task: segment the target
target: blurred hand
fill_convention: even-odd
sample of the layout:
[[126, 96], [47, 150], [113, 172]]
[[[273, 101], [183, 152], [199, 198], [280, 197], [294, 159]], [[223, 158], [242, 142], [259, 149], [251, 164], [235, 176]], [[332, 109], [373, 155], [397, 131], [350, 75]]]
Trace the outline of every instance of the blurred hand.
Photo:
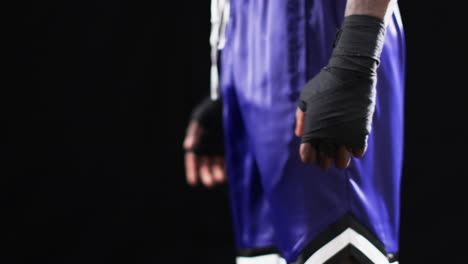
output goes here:
[[[324, 170], [331, 168], [334, 159], [336, 167], [340, 169], [344, 169], [348, 167], [350, 163], [352, 154], [355, 157], [359, 158], [363, 157], [366, 151], [365, 149], [350, 149], [343, 145], [339, 146], [335, 154], [334, 158], [329, 157], [322, 152], [318, 152], [316, 148], [309, 143], [302, 143], [299, 150], [301, 159], [304, 163], [308, 164], [312, 164], [317, 161], [319, 167]], [[301, 137], [303, 133], [304, 125], [305, 113], [299, 108], [297, 108], [296, 115], [296, 119], [295, 136]]]
[[218, 155], [208, 155], [196, 154], [193, 150], [200, 142], [203, 138], [204, 131], [202, 126], [196, 121], [192, 120], [189, 124], [183, 146], [186, 151], [185, 157], [186, 175], [187, 182], [192, 186], [196, 185], [200, 182], [206, 187], [210, 188], [218, 184], [224, 183], [226, 179], [224, 156]]

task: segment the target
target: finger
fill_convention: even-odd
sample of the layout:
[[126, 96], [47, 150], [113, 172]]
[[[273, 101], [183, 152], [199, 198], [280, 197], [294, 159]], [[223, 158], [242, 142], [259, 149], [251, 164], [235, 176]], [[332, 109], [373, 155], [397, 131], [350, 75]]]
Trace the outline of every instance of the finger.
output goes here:
[[297, 108], [296, 113], [296, 121], [295, 134], [297, 137], [301, 137], [303, 132], [304, 125], [305, 113], [299, 108]]
[[350, 162], [350, 154], [349, 152], [344, 145], [342, 145], [336, 150], [335, 163], [336, 167], [340, 169], [344, 169], [348, 167]]
[[358, 158], [362, 158], [365, 155], [366, 149], [353, 149], [352, 152], [354, 156]]
[[319, 167], [323, 170], [328, 170], [332, 165], [332, 159], [326, 155], [322, 152], [320, 152], [318, 156], [318, 163]]
[[200, 137], [202, 133], [202, 127], [197, 123], [199, 122], [191, 121], [187, 130], [187, 132], [186, 136], [184, 140], [183, 146], [186, 150], [190, 150], [191, 149], [197, 144]]
[[192, 152], [187, 152], [185, 155], [186, 178], [188, 184], [193, 186], [197, 184], [198, 175], [197, 156]]
[[300, 156], [303, 163], [307, 164], [311, 164], [316, 161], [317, 157], [317, 152], [315, 148], [310, 145], [312, 144], [308, 143], [302, 143], [300, 146]]
[[224, 158], [222, 157], [213, 157], [212, 160], [211, 173], [212, 171], [213, 178], [216, 183], [222, 183], [225, 181], [226, 177], [224, 162]]
[[214, 183], [210, 168], [210, 163], [208, 158], [206, 157], [200, 157], [199, 172], [202, 183], [207, 187], [212, 187]]

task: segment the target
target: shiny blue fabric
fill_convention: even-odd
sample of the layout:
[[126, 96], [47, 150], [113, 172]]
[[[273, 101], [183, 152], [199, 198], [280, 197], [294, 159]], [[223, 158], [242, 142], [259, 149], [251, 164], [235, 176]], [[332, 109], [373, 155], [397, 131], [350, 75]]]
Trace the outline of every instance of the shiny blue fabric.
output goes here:
[[352, 160], [350, 167], [345, 170], [331, 169], [325, 172], [314, 166], [302, 164], [298, 154], [300, 139], [294, 136], [295, 114], [300, 90], [329, 60], [336, 31], [341, 26], [346, 0], [231, 0], [231, 14], [226, 33], [227, 42], [222, 54], [222, 73], [221, 78], [224, 107], [227, 165], [233, 221], [237, 248], [242, 249], [276, 246], [288, 261], [293, 261], [307, 244], [321, 232], [344, 215], [350, 213], [377, 236], [391, 254], [398, 251], [400, 184], [403, 153], [403, 106], [405, 67], [405, 49], [403, 31], [399, 11], [395, 11], [386, 31], [386, 39], [378, 73], [377, 104], [367, 152], [364, 158]]

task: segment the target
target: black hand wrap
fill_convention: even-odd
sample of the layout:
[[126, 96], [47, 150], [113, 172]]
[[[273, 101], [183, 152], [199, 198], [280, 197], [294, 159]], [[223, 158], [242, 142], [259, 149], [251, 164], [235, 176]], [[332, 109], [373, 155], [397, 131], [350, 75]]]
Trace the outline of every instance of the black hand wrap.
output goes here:
[[353, 15], [345, 18], [341, 28], [337, 34], [332, 55], [328, 65], [321, 70], [303, 89], [300, 96], [299, 108], [305, 112], [305, 117], [302, 141], [310, 143], [320, 151], [333, 158], [338, 145], [343, 145], [355, 149], [364, 149], [367, 145], [367, 137], [371, 130], [372, 118], [375, 106], [376, 90], [376, 72], [383, 45], [385, 32], [384, 22], [378, 18], [362, 15]]
[[220, 156], [224, 155], [223, 125], [222, 124], [223, 120], [222, 115], [222, 103], [221, 99], [213, 100], [206, 98], [194, 110], [192, 116], [192, 120], [197, 121], [202, 128], [201, 136], [198, 142], [191, 151], [195, 152], [197, 154], [211, 156], [219, 155]]

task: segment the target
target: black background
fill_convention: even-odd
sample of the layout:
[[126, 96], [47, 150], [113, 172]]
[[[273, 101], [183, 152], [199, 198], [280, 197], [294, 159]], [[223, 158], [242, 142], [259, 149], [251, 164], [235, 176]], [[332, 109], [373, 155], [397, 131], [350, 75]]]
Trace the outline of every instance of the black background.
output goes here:
[[[1, 253], [2, 263], [231, 263], [234, 253], [226, 187], [208, 191], [201, 188], [189, 188], [185, 183], [181, 144], [190, 110], [203, 97], [208, 94], [209, 78], [209, 1], [100, 1], [22, 2], [4, 11], [10, 14], [2, 40], [9, 46], [2, 51], [5, 57], [13, 56], [12, 62], [6, 61], [0, 99], [0, 166], [3, 230], [1, 235], [8, 245]], [[461, 7], [434, 1], [400, 1], [407, 39], [408, 50], [405, 134], [405, 160], [402, 199], [401, 238], [401, 263], [465, 263], [467, 256], [460, 250], [466, 245], [467, 197], [464, 180], [468, 175], [466, 167], [466, 85], [463, 67], [466, 47], [460, 37], [466, 29], [461, 22]]]

